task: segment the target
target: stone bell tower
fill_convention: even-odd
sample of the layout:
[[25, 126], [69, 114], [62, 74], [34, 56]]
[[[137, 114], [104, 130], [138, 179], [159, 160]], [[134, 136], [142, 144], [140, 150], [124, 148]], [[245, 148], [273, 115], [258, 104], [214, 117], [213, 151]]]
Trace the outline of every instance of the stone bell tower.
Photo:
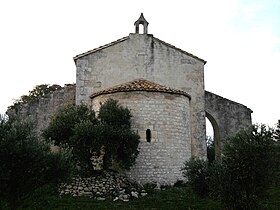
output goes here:
[[143, 15], [143, 14], [142, 12], [138, 20], [134, 23], [135, 27], [135, 33], [139, 34], [139, 25], [143, 25], [144, 30], [143, 31], [144, 34], [148, 34], [148, 24], [149, 24], [146, 20]]

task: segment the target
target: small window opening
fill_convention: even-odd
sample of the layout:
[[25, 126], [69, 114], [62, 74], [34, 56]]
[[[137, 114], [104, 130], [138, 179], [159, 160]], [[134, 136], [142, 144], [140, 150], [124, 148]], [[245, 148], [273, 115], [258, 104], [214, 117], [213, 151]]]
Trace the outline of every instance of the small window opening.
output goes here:
[[139, 34], [144, 34], [144, 25], [143, 24], [139, 24]]
[[148, 129], [146, 131], [146, 138], [147, 142], [151, 142], [151, 131], [152, 130]]

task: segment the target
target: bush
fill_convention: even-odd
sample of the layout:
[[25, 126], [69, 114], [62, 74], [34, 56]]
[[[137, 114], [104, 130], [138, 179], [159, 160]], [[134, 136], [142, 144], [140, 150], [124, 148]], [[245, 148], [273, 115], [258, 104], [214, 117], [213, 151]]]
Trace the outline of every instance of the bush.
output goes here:
[[224, 146], [223, 155], [224, 153], [223, 162], [225, 166], [224, 183], [222, 198], [223, 202], [229, 207], [236, 209], [254, 209], [258, 204], [259, 199], [263, 197], [269, 186], [269, 182], [273, 171], [273, 163], [271, 151], [272, 151], [273, 135], [273, 131], [267, 128], [263, 125], [260, 126], [253, 126], [247, 130], [242, 130], [233, 137], [228, 139]]
[[271, 152], [276, 149], [273, 139], [274, 130], [268, 129], [262, 125], [260, 126], [253, 126], [249, 129], [240, 131], [234, 136], [230, 138], [225, 142], [223, 152], [223, 157], [221, 162], [215, 161], [211, 164], [203, 160], [193, 158], [185, 163], [185, 167], [183, 169], [183, 173], [187, 178], [194, 192], [203, 197], [208, 196], [221, 200], [228, 209], [253, 209], [257, 208], [259, 200], [264, 197], [266, 192], [270, 185], [270, 180], [274, 171], [274, 164], [273, 159], [276, 153]]
[[15, 209], [19, 205], [20, 201], [32, 193], [36, 189], [42, 185], [49, 183], [57, 183], [61, 181], [65, 181], [70, 175], [73, 168], [70, 152], [65, 151], [61, 151], [57, 153], [52, 153], [49, 146], [38, 140], [33, 133], [31, 124], [27, 121], [22, 121], [15, 119], [8, 119], [10, 120], [1, 119], [0, 124], [0, 180], [1, 184], [0, 193], [1, 200], [7, 201], [11, 209]]
[[197, 194], [202, 197], [207, 197], [209, 194], [209, 172], [208, 161], [196, 158], [191, 158], [190, 160], [186, 162], [184, 168], [181, 170], [183, 170], [183, 174], [187, 179], [187, 181], [190, 185], [193, 191]]
[[78, 106], [70, 105], [59, 111], [57, 115], [52, 119], [49, 125], [46, 130], [44, 130], [42, 134], [45, 139], [47, 140], [51, 140], [51, 142], [58, 146], [67, 147], [69, 147], [73, 148], [73, 145], [76, 143], [74, 139], [72, 140], [71, 138], [74, 134], [74, 130], [75, 126], [83, 121], [88, 121], [94, 123], [92, 124], [96, 124], [96, 120], [94, 111], [89, 109], [84, 105], [82, 105]]
[[110, 99], [103, 104], [102, 104], [97, 119], [95, 116], [94, 111], [83, 105], [81, 106], [73, 106], [67, 107], [59, 112], [53, 119], [47, 129], [43, 133], [44, 138], [51, 140], [54, 144], [62, 147], [71, 148], [74, 156], [82, 168], [82, 172], [93, 172], [93, 168], [91, 159], [95, 154], [100, 155], [101, 149], [104, 153], [103, 160], [103, 169], [108, 169], [113, 163], [123, 169], [128, 169], [133, 165], [138, 154], [139, 137], [135, 132], [131, 130], [131, 122], [130, 124], [131, 115], [129, 110], [119, 105], [117, 101]]

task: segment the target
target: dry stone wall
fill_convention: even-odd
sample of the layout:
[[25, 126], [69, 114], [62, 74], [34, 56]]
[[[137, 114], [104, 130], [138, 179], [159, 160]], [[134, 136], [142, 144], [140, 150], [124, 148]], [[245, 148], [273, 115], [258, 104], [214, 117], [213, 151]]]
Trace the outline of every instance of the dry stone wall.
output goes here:
[[98, 200], [114, 200], [114, 201], [118, 200], [127, 201], [131, 199], [146, 196], [147, 194], [143, 188], [143, 187], [139, 185], [134, 182], [129, 180], [124, 176], [120, 174], [112, 172], [106, 171], [102, 174], [86, 178], [82, 177], [73, 177], [70, 183], [62, 183], [59, 187], [59, 191], [60, 195], [70, 195], [74, 197], [79, 196], [85, 196], [97, 199]]

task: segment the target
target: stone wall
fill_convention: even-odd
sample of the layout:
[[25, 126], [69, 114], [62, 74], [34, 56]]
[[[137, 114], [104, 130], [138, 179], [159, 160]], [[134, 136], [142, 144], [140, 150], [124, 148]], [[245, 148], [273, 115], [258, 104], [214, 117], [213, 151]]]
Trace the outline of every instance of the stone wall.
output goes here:
[[[182, 95], [156, 92], [134, 91], [132, 92], [122, 92], [98, 96], [92, 99], [92, 106], [94, 110], [99, 110], [100, 104], [104, 102], [109, 98], [118, 100], [120, 104], [130, 109], [132, 116], [132, 127], [140, 135], [139, 154], [135, 164], [130, 171], [126, 172], [127, 176], [142, 184], [147, 183], [156, 182], [162, 184], [173, 184], [178, 180], [184, 179], [180, 170], [183, 166], [184, 162], [191, 157], [190, 117], [189, 98]], [[147, 128], [151, 130], [151, 142], [147, 142], [146, 135]]]
[[77, 86], [76, 99], [76, 104], [85, 103], [90, 103], [90, 95], [96, 92], [110, 87], [137, 79], [146, 79], [154, 82], [158, 84], [173, 88], [180, 89], [190, 94], [192, 99], [190, 103], [190, 111], [192, 147], [192, 154], [201, 157], [206, 157], [205, 128], [204, 79], [204, 67], [205, 61], [170, 45], [150, 35], [149, 34], [131, 34], [127, 37], [115, 42], [91, 51], [75, 58], [77, 70], [76, 72], [77, 76], [76, 81]]
[[219, 135], [219, 140], [222, 142], [229, 136], [233, 135], [239, 131], [240, 129], [245, 128], [252, 125], [251, 114], [252, 110], [245, 106], [236, 102], [227, 99], [207, 91], [205, 91], [205, 102], [206, 106], [205, 108], [206, 114], [208, 118], [212, 124], [214, 129], [214, 135], [216, 131], [217, 135]]
[[8, 114], [17, 114], [19, 117], [24, 118], [29, 118], [34, 122], [35, 126], [35, 131], [36, 133], [40, 133], [41, 131], [47, 127], [51, 119], [61, 108], [66, 106], [69, 105], [75, 104], [75, 98], [76, 86], [74, 85], [70, 85], [63, 87], [63, 89], [55, 91], [35, 101], [30, 102], [25, 104], [23, 104], [19, 107], [8, 111]]
[[91, 177], [86, 178], [78, 177], [73, 177], [70, 183], [64, 183], [60, 184], [59, 189], [60, 195], [70, 195], [74, 197], [79, 196], [86, 196], [100, 200], [106, 200], [104, 199], [116, 201], [117, 200], [128, 201], [131, 199], [146, 196], [147, 194], [143, 188], [143, 187], [139, 185], [134, 182], [132, 182], [125, 177], [120, 174], [106, 171], [101, 174]]

